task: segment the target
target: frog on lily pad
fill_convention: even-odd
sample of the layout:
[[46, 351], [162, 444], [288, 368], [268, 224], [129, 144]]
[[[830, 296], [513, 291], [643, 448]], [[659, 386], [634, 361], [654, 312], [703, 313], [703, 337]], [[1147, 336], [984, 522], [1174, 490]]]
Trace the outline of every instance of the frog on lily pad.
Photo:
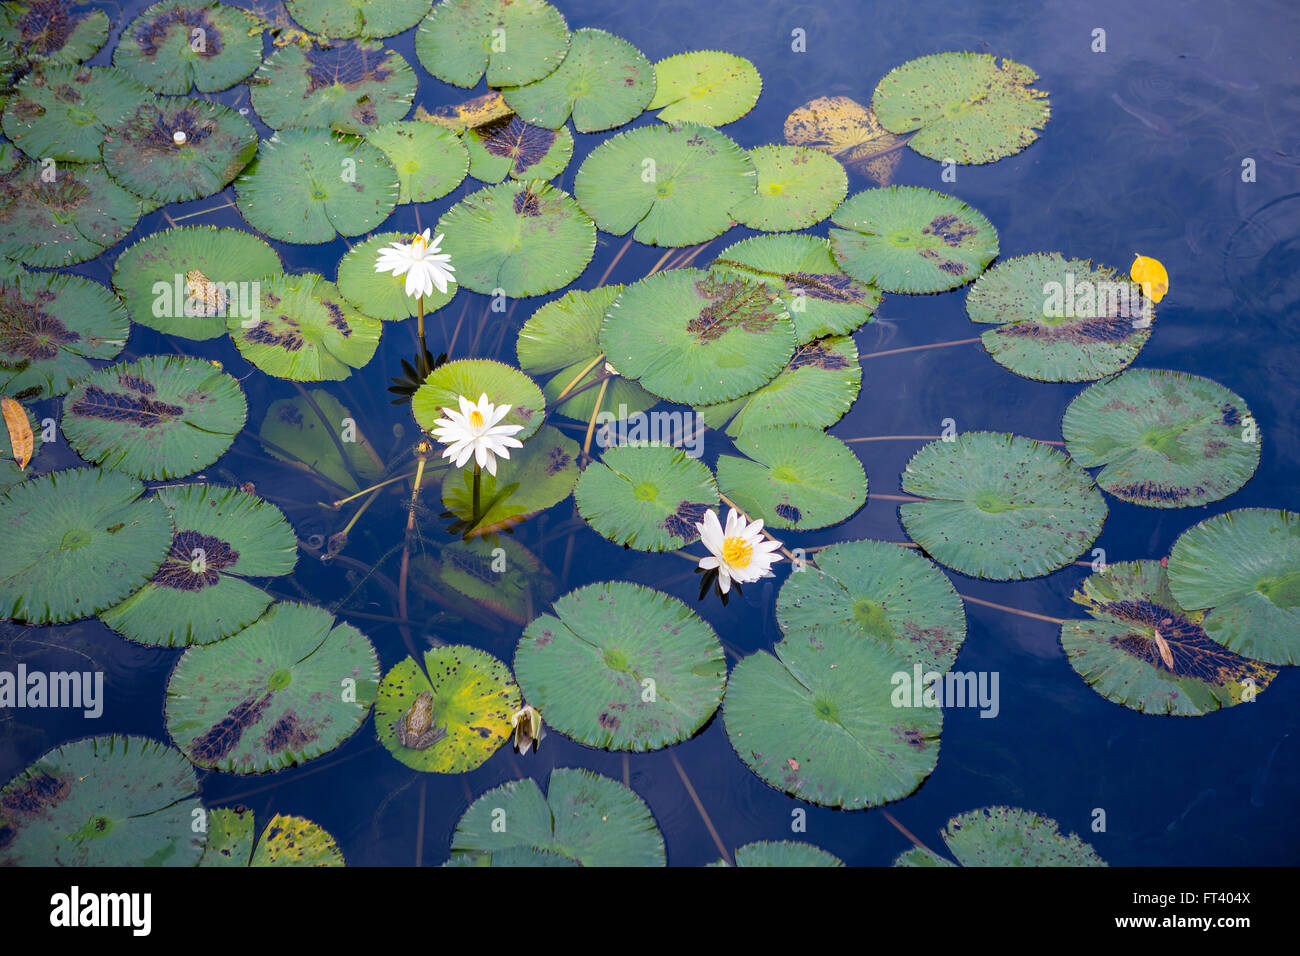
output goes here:
[[415, 750], [426, 750], [439, 740], [446, 736], [446, 730], [435, 723], [432, 694], [426, 691], [419, 694], [397, 726], [397, 737], [403, 747]]

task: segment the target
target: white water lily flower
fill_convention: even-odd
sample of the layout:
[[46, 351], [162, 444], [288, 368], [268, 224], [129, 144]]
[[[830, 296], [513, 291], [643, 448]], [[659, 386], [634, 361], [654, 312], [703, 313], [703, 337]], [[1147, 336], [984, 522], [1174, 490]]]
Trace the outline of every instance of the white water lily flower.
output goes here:
[[783, 544], [763, 534], [763, 520], [749, 522], [733, 507], [729, 512], [724, 530], [714, 510], [707, 511], [702, 522], [697, 524], [702, 543], [712, 553], [699, 561], [699, 567], [704, 570], [717, 569], [720, 588], [724, 594], [729, 592], [732, 580], [742, 584], [749, 583], [772, 575], [771, 566], [783, 556], [777, 553]]
[[394, 277], [406, 274], [405, 293], [409, 296], [426, 296], [431, 294], [434, 287], [441, 293], [446, 293], [448, 282], [455, 282], [449, 254], [437, 254], [444, 235], [440, 234], [430, 242], [430, 230], [426, 228], [423, 233], [413, 237], [410, 243], [395, 242], [380, 251], [375, 267], [377, 272], [391, 272]]
[[454, 459], [455, 467], [463, 467], [471, 456], [492, 475], [496, 475], [496, 456], [509, 460], [509, 448], [522, 448], [522, 441], [510, 436], [523, 429], [523, 425], [504, 425], [498, 424], [512, 408], [510, 404], [494, 406], [484, 392], [476, 405], [463, 396], [459, 396], [460, 412], [447, 408], [442, 408], [445, 417], [436, 420], [433, 432], [437, 439], [448, 446], [441, 457]]

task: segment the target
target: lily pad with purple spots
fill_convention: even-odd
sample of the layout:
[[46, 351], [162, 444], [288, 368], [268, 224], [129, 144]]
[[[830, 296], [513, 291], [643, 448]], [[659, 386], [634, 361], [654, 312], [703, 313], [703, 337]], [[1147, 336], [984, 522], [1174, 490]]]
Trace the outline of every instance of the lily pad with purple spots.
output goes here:
[[40, 162], [50, 159], [62, 162], [98, 162], [106, 138], [120, 128], [150, 96], [149, 91], [125, 72], [111, 67], [49, 64], [37, 68], [18, 83], [3, 112], [4, 134], [27, 155]]
[[155, 91], [166, 94], [187, 94], [193, 86], [204, 93], [224, 90], [249, 77], [261, 63], [264, 21], [257, 16], [236, 6], [198, 0], [164, 0], [147, 8], [125, 27], [113, 55], [114, 65], [126, 70]]
[[34, 161], [0, 176], [0, 255], [18, 260], [28, 267], [63, 267], [95, 258], [129, 234], [146, 208], [143, 200], [114, 183], [101, 164], [59, 164], [52, 169]]
[[157, 497], [171, 513], [176, 529], [168, 555], [150, 582], [122, 603], [101, 613], [101, 620], [128, 638], [149, 645], [178, 646], [210, 643], [232, 635], [255, 621], [272, 602], [269, 595], [249, 579], [277, 577], [293, 571], [298, 549], [294, 532], [277, 507], [245, 491], [202, 484], [158, 489]]
[[1156, 560], [1115, 563], [1087, 577], [1072, 599], [1086, 608], [1092, 619], [1067, 621], [1061, 625], [1061, 642], [1071, 666], [1093, 690], [1115, 703], [1144, 713], [1199, 716], [1255, 699], [1279, 672], [1276, 667], [1240, 656], [1210, 637], [1203, 628], [1205, 611], [1184, 611], [1171, 593], [1165, 568]]
[[0, 43], [11, 45], [18, 57], [32, 64], [43, 62], [74, 64], [90, 59], [105, 43], [111, 30], [108, 15], [103, 11], [74, 3], [70, 0], [19, 0], [0, 5]]
[[465, 131], [463, 139], [470, 156], [469, 175], [488, 184], [499, 183], [507, 177], [517, 180], [552, 180], [563, 172], [572, 157], [574, 146], [572, 134], [563, 126], [557, 131], [531, 125], [514, 114]]
[[345, 866], [343, 855], [332, 835], [315, 823], [300, 816], [276, 814], [270, 821], [255, 844], [254, 813], [245, 806], [216, 808], [207, 811], [207, 839], [198, 865], [208, 867], [284, 866], [301, 867]]
[[380, 668], [375, 650], [365, 636], [350, 624], [338, 623], [324, 608], [280, 601], [251, 626], [222, 641], [189, 648], [176, 664], [167, 686], [166, 721], [169, 734], [196, 766], [236, 773], [261, 773], [299, 764], [337, 748], [361, 726], [375, 698]]

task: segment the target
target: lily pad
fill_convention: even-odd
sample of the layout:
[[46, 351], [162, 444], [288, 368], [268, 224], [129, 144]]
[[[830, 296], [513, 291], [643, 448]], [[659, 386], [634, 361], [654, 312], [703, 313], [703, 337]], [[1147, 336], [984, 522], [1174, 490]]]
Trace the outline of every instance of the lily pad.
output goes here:
[[191, 647], [180, 657], [167, 685], [166, 727], [182, 751], [199, 767], [236, 773], [256, 773], [277, 770], [312, 759], [337, 748], [360, 727], [375, 697], [378, 678], [377, 654], [365, 636], [349, 624], [337, 624], [326, 609], [298, 603], [278, 602], [255, 623], [231, 637], [213, 644]]
[[264, 22], [256, 16], [236, 6], [196, 0], [165, 0], [147, 8], [123, 30], [113, 56], [114, 65], [126, 70], [155, 91], [167, 94], [186, 94], [193, 87], [204, 93], [227, 89], [252, 75], [261, 63]]
[[[339, 292], [348, 303], [364, 314], [383, 321], [400, 321], [418, 315], [419, 297], [408, 296], [405, 291], [405, 275], [395, 276], [390, 273], [376, 271], [375, 264], [380, 251], [395, 242], [409, 242], [409, 234], [394, 232], [383, 232], [373, 234], [354, 247], [339, 260], [337, 285]], [[448, 283], [446, 293], [440, 292], [435, 287], [430, 295], [424, 297], [425, 317], [446, 305], [456, 294], [458, 283]]]
[[149, 97], [149, 91], [123, 71], [108, 67], [48, 64], [36, 69], [19, 82], [3, 113], [3, 129], [6, 136], [27, 155], [39, 161], [47, 159], [72, 162], [95, 162], [100, 159], [101, 147], [109, 133], [120, 128]]
[[231, 445], [246, 421], [247, 405], [238, 381], [203, 360], [177, 356], [150, 356], [99, 370], [77, 383], [65, 399], [62, 428], [72, 448], [86, 460], [148, 480], [181, 477], [199, 471], [219, 459]]
[[721, 51], [709, 50], [684, 53], [669, 57], [655, 64], [656, 92], [647, 109], [659, 109], [658, 119], [670, 124], [695, 123], [715, 127], [735, 121], [750, 111], [756, 103], [762, 90], [762, 80], [753, 63], [745, 58]]
[[[113, 285], [122, 297], [133, 321], [161, 332], [199, 341], [225, 334], [229, 315], [251, 318], [254, 307], [261, 309], [260, 279], [281, 273], [283, 267], [276, 251], [261, 238], [243, 230], [205, 225], [176, 227], [152, 233], [124, 250], [117, 258], [113, 271]], [[203, 294], [213, 288], [211, 296]]]
[[464, 541], [452, 541], [441, 549], [434, 572], [439, 582], [485, 607], [494, 614], [522, 626], [534, 616], [533, 607], [550, 603], [556, 592], [555, 580], [549, 569], [531, 552], [511, 536], [502, 536], [491, 542], [480, 536]]
[[302, 817], [278, 814], [271, 819], [254, 848], [254, 812], [243, 806], [231, 808], [215, 808], [207, 812], [208, 837], [199, 865], [206, 867], [288, 866], [299, 867], [345, 866], [342, 853], [333, 837], [317, 824]]
[[842, 165], [823, 153], [805, 147], [771, 145], [757, 147], [750, 151], [756, 171], [756, 192], [733, 207], [732, 214], [739, 222], [753, 229], [771, 232], [805, 229], [827, 218], [846, 197], [848, 186], [847, 175]]
[[846, 414], [858, 395], [862, 378], [862, 371], [855, 343], [851, 337], [819, 339], [797, 348], [787, 367], [768, 384], [748, 395], [730, 402], [699, 407], [697, 411], [708, 426], [717, 429], [725, 428], [728, 435], [736, 438], [749, 430], [771, 426], [800, 424], [822, 429], [828, 428]]
[[790, 234], [752, 237], [735, 244], [722, 251], [709, 267], [713, 270], [739, 273], [767, 283], [787, 302], [800, 346], [828, 335], [849, 335], [870, 320], [881, 299], [881, 290], [847, 276], [832, 257], [829, 240], [815, 236]]
[[844, 96], [817, 97], [792, 111], [786, 119], [784, 126], [784, 139], [792, 145], [809, 147], [827, 153], [848, 168], [865, 175], [881, 186], [890, 185], [901, 158], [907, 140], [884, 129], [870, 108]]
[[50, 170], [34, 161], [7, 175], [0, 175], [0, 254], [18, 260], [31, 267], [61, 267], [92, 259], [124, 238], [134, 227], [144, 209], [141, 199], [112, 182], [101, 164], [64, 164]]
[[[115, 181], [137, 195], [159, 202], [187, 201], [209, 196], [224, 189], [257, 153], [258, 135], [252, 124], [231, 108], [196, 97], [146, 103], [114, 129], [114, 137], [103, 149], [105, 167]], [[177, 133], [184, 137], [178, 144]]]
[[13, 281], [0, 283], [0, 393], [18, 399], [47, 398], [64, 393], [93, 370], [89, 359], [104, 360], [113, 358], [122, 350], [129, 335], [130, 320], [121, 302], [105, 286], [76, 275], [53, 273], [24, 273]]
[[253, 317], [232, 316], [227, 319], [228, 332], [245, 359], [268, 374], [296, 381], [342, 380], [371, 361], [383, 330], [381, 321], [361, 313], [352, 307], [333, 283], [316, 274], [306, 273], [298, 275], [282, 274], [265, 278], [259, 282], [260, 303]]
[[842, 229], [832, 230], [830, 236], [833, 254], [840, 267], [850, 276], [888, 292], [925, 293], [947, 291], [972, 281], [996, 258], [999, 249], [997, 231], [982, 214], [955, 197], [922, 187], [897, 186], [865, 190], [856, 194], [838, 208], [831, 220]]
[[572, 134], [563, 126], [557, 131], [529, 124], [515, 114], [466, 131], [463, 135], [470, 159], [469, 173], [472, 177], [489, 184], [499, 183], [507, 177], [518, 180], [552, 180], [563, 172], [572, 157], [574, 146]]
[[699, 539], [696, 523], [703, 520], [704, 512], [718, 505], [717, 485], [709, 468], [677, 447], [647, 444], [606, 448], [599, 462], [593, 462], [584, 470], [575, 490], [575, 503], [580, 514], [595, 531], [613, 542], [644, 551], [676, 550]]
[[[344, 442], [342, 437], [350, 422], [355, 426], [356, 420], [351, 411], [323, 389], [312, 389], [302, 395], [277, 401], [270, 405], [258, 432], [270, 456], [283, 461], [295, 461], [332, 481], [335, 485], [348, 491], [360, 491], [355, 475], [368, 484], [379, 479], [385, 466], [364, 433], [357, 426], [352, 436], [356, 440]], [[340, 447], [347, 454], [346, 464], [340, 452]]]
[[620, 236], [632, 231], [637, 242], [663, 246], [685, 246], [707, 241], [727, 231], [733, 225], [730, 210], [747, 197], [754, 195], [756, 174], [750, 155], [727, 136], [705, 126], [687, 124], [675, 127], [647, 126], [612, 136], [589, 153], [576, 174], [574, 189], [578, 202], [602, 230]]
[[397, 171], [399, 180], [399, 204], [433, 201], [451, 192], [462, 182], [469, 169], [469, 154], [462, 139], [449, 130], [429, 123], [402, 121], [376, 126], [367, 133], [368, 141], [382, 150]]
[[766, 783], [797, 798], [820, 805], [852, 809], [878, 806], [910, 795], [933, 771], [937, 763], [943, 717], [941, 707], [895, 707], [893, 686], [903, 677], [911, 681], [913, 663], [879, 642], [864, 640], [859, 632], [844, 627], [832, 626], [790, 632], [775, 646], [774, 654], [762, 651], [743, 658], [733, 669], [722, 708], [728, 738], [739, 757]]
[[445, 235], [444, 248], [454, 250], [457, 281], [471, 291], [519, 298], [547, 293], [566, 286], [583, 272], [594, 254], [596, 226], [569, 194], [540, 180], [503, 183], [477, 191], [450, 208], [440, 219], [436, 231]]
[[[492, 534], [512, 527], [534, 514], [552, 506], [568, 497], [579, 477], [578, 460], [581, 451], [578, 443], [553, 427], [545, 426], [524, 442], [522, 449], [512, 449], [509, 460], [498, 460], [496, 477], [486, 473], [481, 476], [481, 516], [476, 526], [466, 533], [474, 535]], [[472, 468], [448, 470], [442, 486], [442, 499], [448, 510], [465, 519], [472, 517]]]
[[106, 42], [110, 29], [109, 19], [105, 11], [72, 4], [69, 0], [20, 0], [4, 4], [0, 9], [0, 42], [10, 44], [20, 57], [33, 61], [45, 61], [57, 63], [79, 63], [92, 57]]
[[[463, 855], [490, 855], [493, 862], [513, 851], [532, 850], [553, 853], [584, 866], [665, 866], [666, 860], [663, 839], [648, 806], [633, 791], [611, 779], [577, 768], [557, 768], [551, 772], [546, 796], [532, 778], [512, 781], [488, 791], [471, 804], [457, 825], [451, 845], [452, 861]], [[505, 828], [494, 823], [504, 816]]]
[[601, 30], [588, 28], [575, 31], [571, 36], [568, 54], [558, 68], [548, 76], [528, 85], [511, 87], [502, 91], [506, 104], [528, 123], [554, 130], [561, 129], [572, 114], [574, 128], [581, 132], [597, 132], [621, 126], [639, 116], [655, 95], [655, 71], [649, 60], [627, 40]]
[[[512, 734], [511, 716], [521, 705], [519, 689], [507, 666], [487, 652], [466, 645], [448, 645], [427, 650], [421, 665], [409, 656], [392, 668], [380, 683], [376, 705], [375, 726], [380, 742], [402, 763], [421, 772], [462, 773], [479, 768]], [[421, 693], [432, 695], [432, 743], [423, 750], [403, 745], [398, 732]]]
[[910, 661], [920, 663], [924, 671], [944, 673], [951, 667], [966, 636], [964, 605], [948, 578], [932, 562], [893, 542], [864, 540], [837, 543], [816, 552], [816, 566], [791, 574], [783, 584], [776, 603], [777, 620], [786, 633], [802, 630], [815, 631], [823, 627], [844, 628], [893, 650]]
[[354, 137], [342, 137], [322, 129], [286, 130], [261, 143], [257, 157], [236, 182], [237, 207], [249, 224], [272, 239], [302, 243], [324, 243], [339, 235], [352, 236], [370, 232], [392, 213], [401, 192], [396, 171], [381, 149]]
[[138, 500], [145, 487], [130, 476], [98, 469], [71, 469], [32, 478], [11, 488], [0, 500], [0, 523], [6, 528], [7, 544], [0, 556], [0, 618], [39, 624], [60, 623], [86, 617], [114, 605], [144, 585], [161, 565], [173, 534], [172, 518], [157, 500]]
[[197, 484], [159, 489], [156, 496], [168, 510], [177, 529], [165, 561], [148, 584], [125, 601], [99, 615], [105, 623], [131, 640], [150, 645], [175, 646], [210, 643], [237, 633], [261, 616], [273, 599], [246, 578], [276, 577], [293, 571], [298, 549], [294, 532], [277, 507], [245, 491]]
[[412, 398], [412, 411], [417, 422], [424, 431], [432, 431], [444, 408], [457, 409], [460, 395], [475, 401], [485, 392], [493, 405], [510, 404], [512, 409], [499, 424], [524, 426], [513, 436], [523, 442], [541, 427], [545, 414], [545, 400], [539, 388], [528, 376], [504, 363], [482, 359], [462, 359], [445, 363], [432, 371]]
[[928, 499], [899, 506], [900, 518], [908, 536], [938, 562], [970, 576], [996, 580], [1034, 578], [1065, 566], [1083, 554], [1099, 534], [1108, 509], [1089, 475], [1071, 458], [1049, 446], [1018, 436], [988, 432], [970, 432], [957, 435], [953, 441], [936, 440], [922, 447], [908, 463], [901, 478], [902, 492]]
[[1104, 573], [1091, 574], [1072, 598], [1086, 608], [1094, 620], [1065, 621], [1061, 627], [1061, 641], [1071, 665], [1093, 690], [1115, 703], [1146, 713], [1198, 716], [1254, 699], [1277, 676], [1278, 668], [1242, 657], [1210, 638], [1202, 627], [1203, 611], [1189, 612], [1180, 607], [1170, 591], [1166, 570], [1156, 560], [1109, 564]]
[[883, 126], [894, 133], [914, 133], [907, 144], [918, 153], [938, 161], [971, 164], [987, 163], [1019, 152], [1035, 141], [1051, 115], [1047, 93], [1031, 87], [1040, 78], [1031, 68], [1009, 59], [973, 52], [945, 52], [915, 58], [895, 68], [882, 78], [873, 94], [872, 107]]
[[1206, 610], [1202, 624], [1207, 635], [1237, 654], [1278, 665], [1300, 664], [1300, 514], [1288, 511], [1252, 508], [1232, 511], [1206, 519], [1183, 533], [1174, 544], [1168, 562], [1168, 575], [1171, 592], [1181, 606], [1190, 610]]
[[1095, 266], [1088, 260], [1068, 259], [1057, 253], [1040, 253], [1003, 260], [979, 278], [967, 296], [966, 307], [972, 322], [997, 325], [980, 335], [983, 345], [995, 361], [1019, 375], [1040, 381], [1067, 382], [1093, 380], [1121, 371], [1133, 361], [1150, 336], [1151, 315], [1143, 316], [1130, 293], [1132, 286], [1122, 275], [1107, 266]]
[[410, 110], [418, 80], [404, 57], [380, 43], [363, 40], [340, 40], [325, 46], [291, 44], [278, 49], [265, 60], [249, 84], [252, 105], [263, 122], [273, 129], [327, 127], [345, 133], [362, 133], [386, 123], [401, 120]]
[[[757, 841], [737, 848], [734, 855], [736, 867], [843, 867], [844, 863], [838, 858], [824, 850], [807, 843], [792, 841]], [[709, 866], [726, 866], [725, 861], [719, 860]]]
[[600, 346], [617, 372], [638, 381], [643, 388], [668, 400], [690, 404], [710, 404], [741, 397], [770, 382], [789, 361], [794, 351], [794, 327], [784, 303], [768, 285], [739, 276], [692, 269], [677, 269], [661, 272], [628, 286], [611, 306], [600, 330]]
[[718, 461], [718, 484], [724, 494], [753, 519], [762, 518], [768, 527], [804, 530], [828, 527], [847, 519], [867, 502], [867, 480], [863, 466], [851, 449], [838, 439], [806, 425], [782, 425], [747, 429], [735, 439], [736, 449], [747, 457], [720, 455]]
[[548, 404], [554, 401], [567, 386], [572, 393], [585, 389], [562, 402], [553, 412], [578, 421], [589, 422], [596, 409], [597, 388], [589, 387], [609, 374], [602, 408], [624, 414], [642, 412], [657, 404], [658, 398], [622, 376], [610, 375], [603, 362], [594, 362], [601, 353], [599, 331], [606, 312], [625, 287], [617, 284], [606, 284], [590, 291], [574, 290], [538, 309], [525, 323], [518, 335], [516, 346], [519, 365], [528, 375], [540, 378], [551, 375], [542, 385]]
[[286, 0], [286, 8], [296, 22], [312, 33], [330, 38], [375, 37], [395, 36], [417, 25], [430, 12], [431, 0]]
[[1068, 451], [1080, 465], [1088, 468], [1103, 466], [1096, 479], [1100, 488], [1132, 504], [1162, 508], [1191, 507], [1222, 499], [1240, 489], [1252, 477], [1260, 461], [1261, 439], [1253, 416], [1240, 396], [1212, 380], [1177, 371], [1134, 369], [1083, 390], [1067, 407], [1061, 427]]
[[[1107, 865], [1091, 846], [1074, 834], [1062, 834], [1055, 820], [1033, 812], [1005, 806], [991, 806], [956, 815], [950, 819], [941, 834], [948, 849], [963, 867], [1102, 867]], [[915, 848], [897, 858], [895, 866], [951, 866], [951, 862], [928, 851]]]
[[145, 737], [109, 735], [70, 742], [44, 754], [0, 790], [0, 864], [15, 866], [125, 867], [192, 866], [199, 861], [203, 844], [200, 836], [191, 830], [191, 814], [199, 805], [199, 786], [193, 770], [178, 751]]
[[543, 0], [441, 0], [421, 23], [415, 38], [416, 53], [424, 67], [438, 79], [461, 87], [474, 87], [485, 75], [488, 86], [495, 88], [524, 85], [539, 80], [553, 72], [565, 58], [569, 45], [569, 33], [565, 19], [558, 9]]

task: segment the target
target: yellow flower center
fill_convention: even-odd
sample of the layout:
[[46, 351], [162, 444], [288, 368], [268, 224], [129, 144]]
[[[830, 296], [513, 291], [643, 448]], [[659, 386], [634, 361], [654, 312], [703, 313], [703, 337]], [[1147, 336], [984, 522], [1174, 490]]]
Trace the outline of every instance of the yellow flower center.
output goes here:
[[471, 411], [469, 417], [469, 421], [472, 427], [476, 429], [484, 427], [485, 421], [484, 416], [477, 408]]
[[722, 550], [722, 558], [730, 566], [740, 568], [748, 567], [751, 563], [753, 552], [752, 544], [740, 537], [728, 537], [724, 539]]
[[426, 253], [427, 244], [422, 235], [418, 235], [412, 238], [411, 247], [411, 254], [414, 259], [423, 259]]

